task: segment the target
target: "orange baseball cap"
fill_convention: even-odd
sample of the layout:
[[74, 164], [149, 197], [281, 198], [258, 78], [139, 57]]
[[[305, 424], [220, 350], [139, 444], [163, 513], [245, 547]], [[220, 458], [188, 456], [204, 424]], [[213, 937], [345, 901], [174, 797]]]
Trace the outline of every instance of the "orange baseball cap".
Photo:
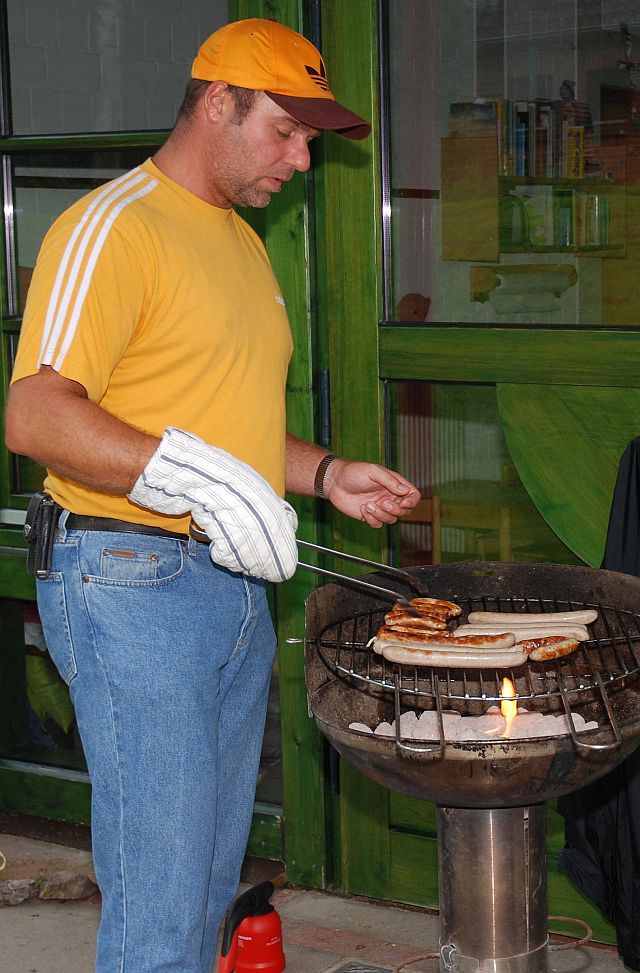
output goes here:
[[327, 81], [325, 65], [319, 52], [306, 38], [287, 27], [272, 20], [253, 18], [230, 23], [213, 33], [203, 42], [194, 60], [191, 73], [193, 78], [210, 81], [223, 81], [236, 86], [264, 91], [271, 99], [293, 117], [312, 128], [333, 130], [350, 139], [363, 139], [371, 132], [371, 124], [336, 101]]

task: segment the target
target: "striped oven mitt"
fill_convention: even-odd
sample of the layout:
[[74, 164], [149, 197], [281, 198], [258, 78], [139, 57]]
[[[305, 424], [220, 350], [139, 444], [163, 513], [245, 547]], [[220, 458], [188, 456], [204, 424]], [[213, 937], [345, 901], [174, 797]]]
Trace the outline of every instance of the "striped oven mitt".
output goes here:
[[276, 582], [284, 581], [294, 574], [297, 562], [296, 530], [298, 517], [292, 507], [278, 496], [264, 478], [250, 466], [222, 449], [209, 445], [197, 436], [170, 426], [165, 430], [162, 440], [128, 496], [132, 502], [164, 514], [183, 514], [190, 511], [196, 523], [211, 538], [210, 555], [214, 562], [232, 571]]

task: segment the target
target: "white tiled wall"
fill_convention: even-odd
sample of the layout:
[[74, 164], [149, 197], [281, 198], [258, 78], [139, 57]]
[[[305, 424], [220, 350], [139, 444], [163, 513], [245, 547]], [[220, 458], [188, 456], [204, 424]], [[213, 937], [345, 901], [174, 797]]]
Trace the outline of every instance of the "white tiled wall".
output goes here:
[[8, 0], [11, 94], [14, 135], [170, 128], [174, 122], [195, 51], [204, 38], [228, 20], [228, 0]]

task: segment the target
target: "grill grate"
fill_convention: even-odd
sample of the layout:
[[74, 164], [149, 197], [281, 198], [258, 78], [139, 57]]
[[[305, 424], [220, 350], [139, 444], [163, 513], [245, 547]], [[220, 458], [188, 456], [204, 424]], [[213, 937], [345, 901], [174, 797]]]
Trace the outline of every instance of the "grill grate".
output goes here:
[[491, 702], [500, 700], [500, 683], [505, 674], [514, 682], [519, 701], [535, 701], [598, 690], [600, 681], [614, 684], [640, 672], [640, 614], [590, 603], [524, 598], [482, 598], [459, 602], [464, 611], [454, 622], [454, 627], [464, 622], [469, 612], [478, 610], [535, 613], [593, 608], [599, 612], [598, 620], [589, 627], [591, 638], [581, 644], [576, 652], [548, 663], [532, 663], [510, 670], [489, 670], [418, 667], [391, 663], [374, 652], [367, 644], [383, 623], [385, 609], [357, 613], [325, 627], [317, 638], [318, 653], [327, 667], [341, 677], [355, 683], [365, 683], [394, 691], [398, 683], [403, 694], [432, 698], [438, 695], [451, 700]]
[[576, 745], [594, 749], [617, 747], [622, 736], [610, 706], [609, 692], [626, 686], [628, 680], [640, 673], [640, 615], [633, 612], [587, 602], [575, 602], [561, 599], [482, 597], [458, 601], [463, 613], [452, 622], [454, 628], [463, 623], [473, 610], [534, 613], [595, 608], [599, 617], [589, 628], [590, 637], [572, 654], [546, 663], [533, 662], [511, 669], [474, 669], [422, 667], [390, 663], [367, 645], [384, 621], [385, 608], [355, 613], [323, 628], [315, 642], [320, 657], [329, 670], [356, 687], [384, 694], [393, 693], [397, 719], [404, 707], [435, 708], [441, 713], [443, 706], [481, 712], [490, 704], [500, 702], [502, 679], [507, 675], [514, 684], [518, 703], [537, 710], [563, 710], [568, 715], [575, 704], [596, 702], [612, 732], [612, 743], [591, 746], [579, 740], [570, 717], [569, 726]]

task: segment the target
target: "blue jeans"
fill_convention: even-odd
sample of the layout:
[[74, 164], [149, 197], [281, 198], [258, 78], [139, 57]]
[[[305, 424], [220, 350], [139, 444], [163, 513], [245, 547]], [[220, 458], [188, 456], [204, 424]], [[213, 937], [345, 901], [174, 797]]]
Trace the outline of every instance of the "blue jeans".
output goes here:
[[95, 968], [100, 973], [212, 973], [218, 927], [236, 890], [250, 827], [275, 642], [263, 583], [214, 566], [205, 543], [140, 534], [66, 530], [62, 513], [50, 578], [38, 582], [38, 605], [50, 654], [70, 689], [92, 782], [92, 833], [95, 868], [103, 899]]

